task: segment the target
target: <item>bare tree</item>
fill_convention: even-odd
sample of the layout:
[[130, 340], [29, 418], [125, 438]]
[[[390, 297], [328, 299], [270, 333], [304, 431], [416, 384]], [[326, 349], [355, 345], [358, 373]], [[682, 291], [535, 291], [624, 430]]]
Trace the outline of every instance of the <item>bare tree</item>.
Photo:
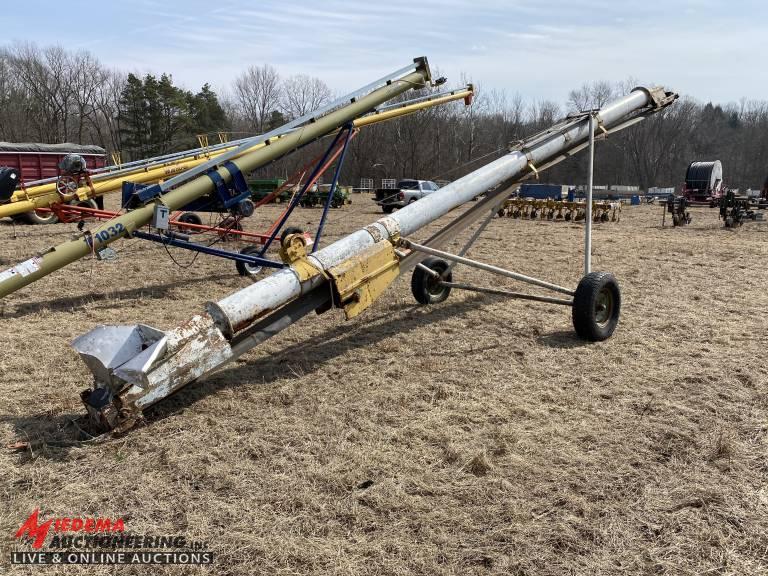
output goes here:
[[600, 108], [614, 97], [614, 88], [608, 81], [598, 81], [596, 82], [583, 84], [580, 88], [570, 91], [567, 106], [570, 112], [574, 113], [594, 109]]
[[278, 110], [280, 103], [281, 89], [279, 73], [271, 66], [267, 64], [261, 66], [251, 66], [234, 81], [234, 92], [242, 114], [251, 129], [263, 133], [269, 121], [271, 113]]
[[283, 82], [281, 107], [288, 117], [293, 118], [302, 116], [320, 107], [331, 99], [331, 90], [323, 81], [317, 78], [300, 74], [289, 77]]
[[100, 83], [94, 97], [94, 107], [96, 112], [90, 119], [91, 124], [100, 145], [111, 150], [120, 152], [120, 132], [119, 113], [120, 97], [126, 82], [126, 74], [117, 70], [108, 71], [100, 70]]

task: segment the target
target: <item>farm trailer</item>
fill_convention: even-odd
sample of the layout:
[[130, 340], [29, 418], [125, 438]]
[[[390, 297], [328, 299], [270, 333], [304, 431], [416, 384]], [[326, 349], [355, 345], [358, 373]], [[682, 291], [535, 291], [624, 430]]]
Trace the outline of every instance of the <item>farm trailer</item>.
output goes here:
[[[76, 154], [82, 157], [91, 171], [97, 172], [106, 166], [106, 151], [98, 146], [65, 143], [61, 144], [15, 143], [0, 142], [0, 170], [7, 167], [16, 177], [10, 178], [0, 187], [0, 205], [30, 193], [34, 194], [34, 190], [39, 182], [55, 182], [61, 175], [59, 165], [63, 158], [71, 154]], [[33, 223], [48, 223], [51, 219], [51, 214], [40, 214], [31, 209], [27, 211], [14, 212], [11, 216]], [[14, 191], [20, 187], [19, 193]]]

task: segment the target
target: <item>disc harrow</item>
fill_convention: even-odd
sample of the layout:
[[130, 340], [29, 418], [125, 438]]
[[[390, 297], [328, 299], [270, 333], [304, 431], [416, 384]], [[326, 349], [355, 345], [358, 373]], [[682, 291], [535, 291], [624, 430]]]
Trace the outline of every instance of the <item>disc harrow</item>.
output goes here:
[[[583, 221], [586, 217], [586, 202], [556, 200], [549, 199], [512, 198], [507, 200], [497, 213], [501, 217], [508, 217], [516, 219], [534, 219], [554, 221], [572, 221], [576, 222]], [[609, 201], [594, 201], [592, 204], [593, 222], [616, 222], [620, 221], [622, 203]]]

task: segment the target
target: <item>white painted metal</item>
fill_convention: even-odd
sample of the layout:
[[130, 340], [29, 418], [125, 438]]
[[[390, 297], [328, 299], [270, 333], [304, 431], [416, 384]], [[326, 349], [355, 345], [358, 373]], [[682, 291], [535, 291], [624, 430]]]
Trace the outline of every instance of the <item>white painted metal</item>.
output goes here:
[[588, 181], [586, 203], [585, 236], [584, 271], [584, 275], [591, 273], [592, 220], [593, 216], [592, 212], [594, 164], [595, 140], [595, 127], [596, 119], [594, 113], [591, 113], [589, 117], [589, 152]]

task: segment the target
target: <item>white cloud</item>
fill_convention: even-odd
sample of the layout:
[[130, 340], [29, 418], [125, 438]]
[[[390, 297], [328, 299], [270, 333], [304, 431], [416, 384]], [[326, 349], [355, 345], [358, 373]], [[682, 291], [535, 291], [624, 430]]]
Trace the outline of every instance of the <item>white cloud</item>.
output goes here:
[[22, 18], [21, 23], [8, 22], [9, 29], [24, 30], [24, 39], [46, 44], [57, 41], [68, 47], [87, 47], [106, 63], [131, 69], [172, 73], [177, 80], [194, 89], [206, 81], [221, 89], [250, 64], [272, 63], [285, 75], [305, 73], [320, 77], [338, 91], [352, 89], [407, 63], [415, 56], [428, 55], [431, 64], [457, 84], [463, 72], [482, 86], [505, 88], [531, 98], [565, 100], [569, 89], [591, 80], [619, 81], [633, 75], [647, 82], [661, 82], [703, 100], [734, 101], [742, 97], [767, 98], [768, 78], [762, 72], [768, 43], [763, 24], [768, 18], [768, 8], [762, 3], [733, 0], [726, 5], [710, 0], [591, 0], [587, 1], [563, 0], [390, 0], [387, 4], [339, 0], [323, 2], [265, 0], [258, 2], [223, 0], [213, 3], [198, 0], [143, 0], [131, 3], [110, 3], [104, 10], [84, 12], [80, 27], [62, 27], [54, 10], [33, 28], [24, 25], [24, 4], [5, 18]]

